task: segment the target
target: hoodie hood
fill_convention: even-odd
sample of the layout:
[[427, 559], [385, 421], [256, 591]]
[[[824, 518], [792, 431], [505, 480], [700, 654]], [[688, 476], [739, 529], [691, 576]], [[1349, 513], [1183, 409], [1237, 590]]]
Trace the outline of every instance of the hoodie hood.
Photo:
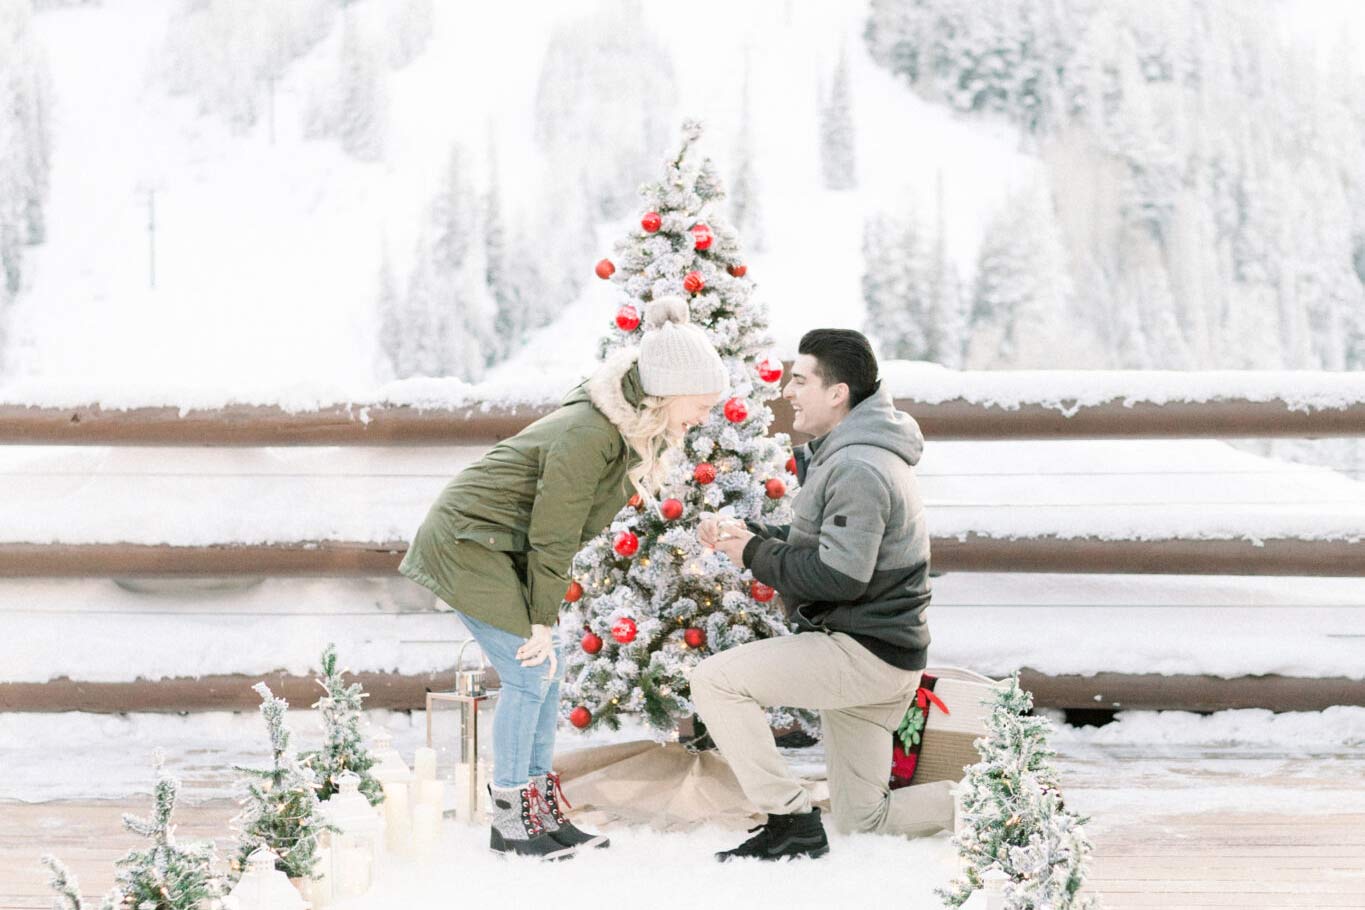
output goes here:
[[882, 386], [858, 405], [828, 434], [807, 444], [809, 452], [808, 469], [818, 466], [844, 447], [854, 445], [872, 445], [891, 451], [911, 466], [916, 465], [922, 455], [924, 439], [916, 421], [908, 414], [897, 409], [889, 392]]
[[600, 412], [619, 430], [633, 420], [645, 396], [641, 382], [637, 363], [639, 355], [639, 348], [624, 348], [609, 356], [594, 374], [570, 392], [561, 403], [567, 405], [588, 402]]

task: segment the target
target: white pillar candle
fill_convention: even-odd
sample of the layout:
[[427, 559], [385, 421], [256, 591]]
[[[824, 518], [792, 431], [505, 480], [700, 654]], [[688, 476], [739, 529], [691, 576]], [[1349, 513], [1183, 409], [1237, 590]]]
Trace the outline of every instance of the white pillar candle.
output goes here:
[[435, 780], [436, 772], [437, 754], [434, 748], [427, 747], [421, 747], [416, 750], [415, 759], [415, 775], [420, 780]]
[[332, 895], [332, 886], [331, 865], [332, 861], [331, 850], [330, 846], [321, 846], [318, 851], [318, 857], [317, 878], [309, 879], [307, 883], [307, 896], [315, 910], [319, 910], [331, 903]]
[[400, 782], [389, 782], [384, 785], [385, 799], [384, 806], [386, 843], [390, 851], [399, 854], [404, 854], [411, 848], [412, 830], [412, 818], [408, 786]]
[[441, 816], [439, 808], [422, 802], [414, 810], [414, 839], [417, 850], [420, 854], [429, 854], [435, 849], [439, 836]]
[[446, 785], [444, 781], [423, 779], [416, 782], [419, 789], [418, 798], [419, 804], [434, 806], [439, 813], [444, 811]]

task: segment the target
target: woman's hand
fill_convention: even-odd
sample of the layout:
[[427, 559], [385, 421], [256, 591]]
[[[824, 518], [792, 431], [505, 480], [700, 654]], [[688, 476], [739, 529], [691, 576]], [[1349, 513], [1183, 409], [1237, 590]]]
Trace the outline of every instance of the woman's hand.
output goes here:
[[515, 655], [523, 667], [531, 667], [538, 666], [549, 659], [549, 671], [548, 676], [553, 677], [556, 671], [557, 663], [551, 629], [545, 625], [533, 624], [531, 628], [531, 635], [518, 650]]

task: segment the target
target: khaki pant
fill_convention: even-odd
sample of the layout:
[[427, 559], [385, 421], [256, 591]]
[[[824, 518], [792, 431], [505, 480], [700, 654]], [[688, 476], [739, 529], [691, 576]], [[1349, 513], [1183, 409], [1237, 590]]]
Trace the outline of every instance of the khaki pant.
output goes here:
[[946, 781], [889, 790], [892, 737], [912, 700], [921, 676], [920, 671], [901, 670], [886, 663], [845, 634], [807, 632], [746, 644], [712, 656], [698, 665], [690, 676], [691, 695], [699, 715], [750, 800], [762, 811], [772, 814], [803, 813], [811, 808], [809, 795], [784, 762], [776, 746], [763, 708], [780, 706], [820, 710], [833, 818], [838, 830], [922, 836], [953, 827], [952, 783]]

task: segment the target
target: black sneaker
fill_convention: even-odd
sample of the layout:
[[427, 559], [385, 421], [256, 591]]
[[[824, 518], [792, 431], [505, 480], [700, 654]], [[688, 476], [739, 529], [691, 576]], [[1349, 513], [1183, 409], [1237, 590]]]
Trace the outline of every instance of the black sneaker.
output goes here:
[[755, 835], [736, 848], [714, 854], [719, 861], [726, 862], [733, 859], [751, 857], [768, 861], [805, 857], [817, 858], [829, 853], [829, 846], [818, 808], [812, 808], [809, 813], [789, 815], [770, 815], [766, 824], [750, 830]]

